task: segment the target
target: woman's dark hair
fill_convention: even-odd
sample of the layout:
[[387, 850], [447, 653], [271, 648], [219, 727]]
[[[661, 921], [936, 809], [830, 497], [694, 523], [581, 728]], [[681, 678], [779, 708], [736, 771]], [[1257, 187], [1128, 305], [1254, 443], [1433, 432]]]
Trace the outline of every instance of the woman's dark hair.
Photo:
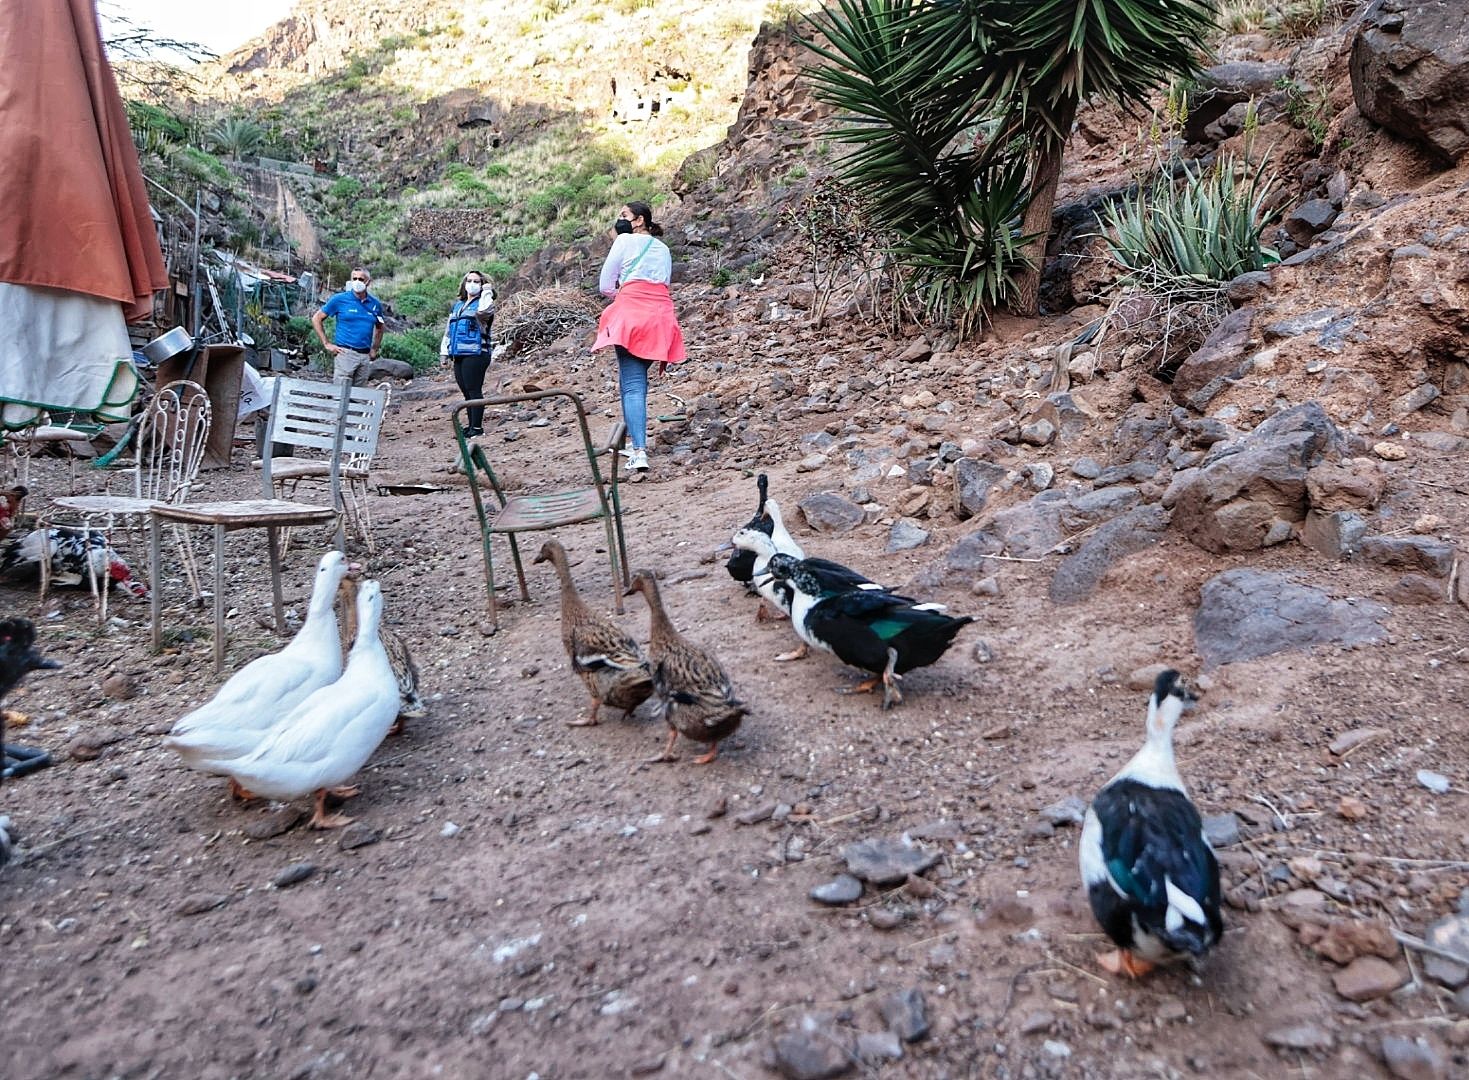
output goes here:
[[664, 231], [661, 225], [654, 222], [652, 209], [649, 204], [639, 201], [632, 201], [625, 204], [634, 217], [642, 217], [649, 234], [656, 237], [662, 236]]
[[465, 272], [462, 277], [458, 292], [458, 299], [465, 302], [469, 299], [467, 291], [465, 288], [465, 282], [469, 274], [473, 273], [478, 275], [483, 283], [489, 282], [483, 271], [476, 269], [472, 269]]

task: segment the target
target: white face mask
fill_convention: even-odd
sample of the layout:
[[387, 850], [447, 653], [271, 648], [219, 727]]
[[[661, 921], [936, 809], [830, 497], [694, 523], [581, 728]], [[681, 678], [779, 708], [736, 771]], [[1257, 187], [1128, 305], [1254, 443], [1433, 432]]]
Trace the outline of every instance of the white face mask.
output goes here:
[[464, 286], [467, 295], [471, 297], [477, 296], [481, 293], [482, 285], [480, 282], [467, 281]]
[[366, 294], [368, 288], [368, 284], [360, 280], [352, 280], [349, 285], [351, 291], [358, 295]]

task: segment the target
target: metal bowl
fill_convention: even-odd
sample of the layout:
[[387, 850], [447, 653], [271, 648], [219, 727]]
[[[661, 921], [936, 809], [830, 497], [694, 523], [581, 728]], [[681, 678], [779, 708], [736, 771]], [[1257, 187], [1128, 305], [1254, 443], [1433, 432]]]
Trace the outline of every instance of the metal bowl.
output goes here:
[[182, 327], [176, 327], [169, 330], [143, 347], [142, 352], [151, 364], [156, 366], [190, 349], [194, 345], [193, 337]]

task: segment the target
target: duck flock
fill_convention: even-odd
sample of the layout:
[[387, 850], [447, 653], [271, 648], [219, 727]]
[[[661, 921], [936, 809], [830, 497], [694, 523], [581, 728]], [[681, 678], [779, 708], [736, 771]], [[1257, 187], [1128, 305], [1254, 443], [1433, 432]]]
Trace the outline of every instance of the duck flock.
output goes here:
[[[353, 820], [327, 805], [358, 793], [350, 783], [385, 738], [423, 710], [416, 668], [403, 641], [383, 623], [383, 589], [335, 550], [320, 559], [304, 625], [286, 646], [243, 667], [205, 704], [179, 719], [164, 742], [192, 769], [226, 777], [235, 797], [314, 801], [311, 828], [337, 828]], [[1200, 958], [1221, 936], [1219, 867], [1175, 765], [1173, 730], [1193, 694], [1176, 670], [1159, 674], [1148, 704], [1145, 744], [1097, 794], [1087, 812], [1080, 842], [1080, 871], [1095, 917], [1118, 948], [1097, 958], [1112, 973], [1138, 978], [1160, 962]], [[973, 617], [948, 615], [943, 605], [904, 596], [837, 562], [807, 555], [789, 532], [762, 474], [756, 514], [730, 537], [727, 569], [732, 578], [762, 600], [755, 618], [787, 617], [801, 643], [777, 660], [799, 660], [814, 647], [869, 675], [852, 692], [883, 690], [883, 709], [903, 702], [899, 685], [905, 673], [937, 662]], [[645, 704], [669, 729], [668, 743], [655, 761], [672, 761], [679, 735], [709, 748], [694, 762], [707, 765], [749, 712], [717, 656], [678, 633], [663, 605], [656, 576], [646, 569], [633, 576], [631, 591], [641, 593], [651, 613], [647, 646], [578, 595], [563, 545], [550, 539], [534, 561], [551, 563], [560, 581], [560, 632], [572, 669], [586, 685], [591, 705], [573, 726], [596, 725], [605, 706], [628, 714]], [[0, 695], [29, 670], [49, 665], [35, 653], [29, 622], [14, 619], [0, 625]]]

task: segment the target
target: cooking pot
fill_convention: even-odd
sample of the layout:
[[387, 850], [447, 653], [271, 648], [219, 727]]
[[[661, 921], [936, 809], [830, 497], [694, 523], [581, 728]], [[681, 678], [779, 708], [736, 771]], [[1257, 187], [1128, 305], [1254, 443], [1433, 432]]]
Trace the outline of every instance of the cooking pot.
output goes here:
[[194, 345], [193, 337], [182, 327], [174, 327], [144, 346], [142, 353], [154, 367], [190, 349]]

